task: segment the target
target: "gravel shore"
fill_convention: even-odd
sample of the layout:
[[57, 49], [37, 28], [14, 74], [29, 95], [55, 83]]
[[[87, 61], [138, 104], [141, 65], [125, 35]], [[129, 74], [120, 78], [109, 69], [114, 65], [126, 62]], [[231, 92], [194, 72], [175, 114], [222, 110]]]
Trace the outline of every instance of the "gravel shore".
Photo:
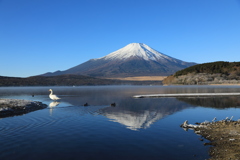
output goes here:
[[187, 129], [193, 129], [195, 133], [202, 136], [203, 137], [199, 138], [202, 142], [203, 140], [202, 138], [206, 139], [210, 141], [210, 143], [204, 143], [204, 145], [211, 145], [209, 153], [210, 157], [211, 156], [210, 160], [239, 160], [240, 158], [240, 121], [233, 121], [226, 118], [227, 119], [215, 122], [209, 122], [197, 123], [197, 125], [188, 124], [186, 121], [181, 125], [182, 128]]
[[26, 100], [12, 99], [0, 99], [0, 118], [8, 117], [11, 116], [20, 115], [37, 110], [42, 109], [47, 107], [47, 105], [42, 103], [43, 102], [33, 101]]

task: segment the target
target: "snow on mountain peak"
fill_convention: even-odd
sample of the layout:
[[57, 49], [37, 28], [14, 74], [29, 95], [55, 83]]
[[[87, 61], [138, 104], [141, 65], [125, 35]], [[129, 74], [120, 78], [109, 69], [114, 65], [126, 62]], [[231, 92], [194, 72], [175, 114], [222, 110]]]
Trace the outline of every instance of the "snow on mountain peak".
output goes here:
[[116, 51], [111, 53], [104, 57], [98, 59], [113, 60], [120, 59], [122, 60], [133, 57], [137, 57], [142, 58], [145, 60], [152, 60], [156, 61], [160, 59], [172, 59], [172, 58], [157, 51], [153, 49], [147, 45], [142, 43], [131, 43], [126, 46]]

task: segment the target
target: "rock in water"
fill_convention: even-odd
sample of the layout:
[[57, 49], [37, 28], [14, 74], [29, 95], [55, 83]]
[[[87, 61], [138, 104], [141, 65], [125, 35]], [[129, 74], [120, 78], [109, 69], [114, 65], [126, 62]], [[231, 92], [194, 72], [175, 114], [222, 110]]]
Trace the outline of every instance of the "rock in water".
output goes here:
[[14, 99], [0, 99], [0, 118], [11, 116], [18, 115], [20, 115], [33, 111], [45, 108], [47, 107], [47, 105], [42, 103], [42, 102], [26, 100]]

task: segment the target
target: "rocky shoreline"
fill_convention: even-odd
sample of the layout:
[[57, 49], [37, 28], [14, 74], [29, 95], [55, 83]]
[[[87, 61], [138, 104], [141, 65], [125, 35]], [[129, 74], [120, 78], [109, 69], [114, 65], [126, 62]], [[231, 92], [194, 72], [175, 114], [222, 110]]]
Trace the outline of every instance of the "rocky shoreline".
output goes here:
[[234, 121], [233, 121], [231, 117], [229, 120], [228, 116], [225, 120], [215, 121], [216, 118], [213, 119], [211, 123], [206, 121], [202, 123], [190, 124], [189, 125], [187, 120], [180, 126], [185, 130], [189, 129], [193, 129], [196, 134], [201, 135], [201, 138], [199, 138], [202, 142], [204, 138], [210, 141], [209, 143], [204, 143], [204, 145], [211, 145], [209, 153], [210, 157], [211, 156], [210, 160], [239, 160], [240, 158], [240, 120]]
[[47, 105], [42, 103], [43, 102], [33, 101], [26, 100], [14, 99], [0, 99], [0, 118], [2, 118], [12, 116], [25, 114], [30, 112], [45, 108], [47, 107]]

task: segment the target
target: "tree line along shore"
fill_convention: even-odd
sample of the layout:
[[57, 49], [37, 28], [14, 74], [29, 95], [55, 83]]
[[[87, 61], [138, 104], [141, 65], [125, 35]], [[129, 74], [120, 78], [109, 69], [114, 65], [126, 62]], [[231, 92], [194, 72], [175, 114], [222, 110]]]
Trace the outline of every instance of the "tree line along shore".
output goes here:
[[201, 64], [195, 65], [179, 71], [163, 80], [163, 84], [166, 85], [198, 85], [225, 84], [240, 84], [240, 62], [228, 62], [220, 61], [218, 62], [205, 63]]

